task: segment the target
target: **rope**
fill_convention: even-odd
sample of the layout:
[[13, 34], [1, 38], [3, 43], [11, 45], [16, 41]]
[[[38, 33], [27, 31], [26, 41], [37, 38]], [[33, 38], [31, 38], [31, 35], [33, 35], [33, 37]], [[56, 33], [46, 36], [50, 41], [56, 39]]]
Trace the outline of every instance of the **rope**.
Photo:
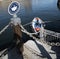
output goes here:
[[[39, 40], [39, 39], [33, 36], [34, 33], [30, 33], [22, 26], [23, 27], [23, 30], [20, 30], [28, 35], [34, 39], [38, 39]], [[39, 33], [37, 32], [37, 33]], [[36, 33], [35, 33], [36, 34]]]
[[22, 25], [25, 26], [29, 25], [33, 22], [29, 22], [29, 23]]
[[0, 52], [0, 57], [4, 56], [6, 53], [7, 52], [7, 48], [5, 49], [4, 50]]
[[[22, 25], [23, 29], [24, 30], [20, 30], [25, 33], [34, 39], [40, 41], [42, 43], [43, 43], [53, 46], [60, 46], [60, 43], [56, 42], [58, 43], [53, 43], [55, 42], [52, 43], [44, 41], [44, 39], [39, 39], [33, 36], [33, 34], [28, 32]], [[36, 33], [35, 32], [35, 34], [36, 34]]]
[[0, 31], [0, 36], [9, 26], [9, 24], [7, 25]]
[[[46, 30], [45, 28], [44, 34], [46, 35], [50, 35], [54, 37], [60, 38], [60, 33], [54, 32], [55, 31]], [[44, 42], [48, 44], [48, 45], [55, 46], [53, 45], [58, 46], [60, 46], [60, 43], [58, 41], [57, 43], [51, 42], [53, 43], [49, 42]], [[31, 38], [32, 36], [31, 35], [39, 33], [40, 32], [35, 33], [31, 33], [24, 31], [22, 31], [29, 35], [30, 33]], [[28, 25], [32, 22], [29, 23], [25, 25]], [[39, 40], [38, 38], [34, 38], [33, 36], [34, 39], [38, 39]], [[48, 22], [50, 22], [49, 20]], [[46, 23], [46, 22], [45, 21], [45, 23]]]
[[[23, 26], [26, 26], [32, 23], [31, 22], [24, 25], [23, 26], [21, 25], [22, 30], [20, 30], [28, 35], [34, 39], [40, 41], [41, 43], [43, 43], [53, 46], [55, 45], [55, 46], [60, 46], [60, 43], [50, 43], [50, 42], [46, 42], [46, 41], [44, 41], [44, 39], [43, 40], [39, 39], [33, 36], [33, 34], [36, 34], [40, 32], [36, 32], [36, 33], [29, 33]], [[9, 27], [10, 23], [7, 25], [0, 31], [0, 36]], [[34, 50], [34, 51], [31, 52], [35, 53], [35, 54], [40, 56], [38, 52]], [[29, 47], [30, 49], [33, 49]], [[1, 54], [0, 57], [1, 57]], [[26, 47], [28, 49], [28, 48]], [[30, 50], [31, 51], [31, 50]], [[35, 52], [36, 52], [36, 53]]]
[[[10, 23], [4, 27], [0, 32], [0, 35], [9, 27]], [[24, 25], [23, 26], [26, 26], [32, 23], [30, 22]], [[22, 26], [21, 26], [23, 29], [24, 29]], [[34, 34], [34, 33], [33, 32], [33, 34]]]
[[[55, 45], [60, 46], [60, 43], [53, 43], [45, 42], [43, 39], [43, 41], [33, 36], [33, 34], [36, 34], [40, 32], [33, 33], [29, 33], [23, 26], [26, 26], [32, 23], [33, 22], [30, 22], [24, 25], [21, 25], [22, 30], [21, 31], [25, 33], [31, 37], [36, 40], [37, 39], [41, 42], [47, 43], [47, 44], [51, 45]], [[0, 32], [0, 35], [9, 27], [10, 23], [4, 27]], [[59, 33], [58, 32], [58, 34], [59, 34]], [[46, 35], [46, 34], [45, 33], [45, 35]], [[59, 35], [58, 36], [59, 38]]]

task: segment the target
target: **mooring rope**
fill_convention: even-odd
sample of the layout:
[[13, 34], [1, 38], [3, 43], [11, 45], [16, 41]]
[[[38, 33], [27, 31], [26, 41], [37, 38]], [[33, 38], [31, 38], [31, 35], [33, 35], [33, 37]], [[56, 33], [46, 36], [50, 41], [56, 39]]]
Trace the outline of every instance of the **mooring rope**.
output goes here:
[[0, 31], [0, 36], [9, 26], [9, 24], [7, 25]]
[[[29, 25], [29, 24], [31, 24], [31, 22], [28, 23], [23, 25], [20, 25], [22, 29], [21, 31], [25, 33], [34, 39], [38, 39], [39, 40], [39, 39], [33, 36], [33, 34], [36, 34], [40, 32], [36, 32], [36, 33], [29, 33], [24, 27], [25, 26]], [[10, 21], [9, 24], [5, 26], [0, 32], [0, 36], [9, 27], [10, 24]], [[47, 42], [49, 45], [57, 45], [57, 46], [60, 46], [60, 43], [52, 43], [50, 44], [49, 42]], [[58, 33], [58, 38], [60, 36], [60, 34]], [[46, 35], [46, 31], [45, 31], [45, 35]], [[46, 30], [46, 29], [45, 30]], [[40, 42], [41, 42], [41, 41]]]
[[31, 24], [33, 22], [29, 22], [29, 23], [23, 25], [24, 27]]
[[[9, 21], [9, 24], [4, 27], [0, 32], [0, 35], [9, 27], [10, 23]], [[29, 23], [22, 25], [24, 26], [26, 26], [32, 23], [30, 22]], [[21, 25], [22, 29], [24, 28], [22, 27]], [[34, 34], [36, 33], [31, 33]]]
[[[21, 25], [22, 30], [21, 31], [25, 33], [31, 37], [32, 38], [41, 42], [41, 43], [45, 43], [53, 46], [56, 45], [56, 46], [60, 46], [60, 43], [53, 43], [45, 42], [44, 40], [40, 40], [32, 35], [35, 34], [40, 33], [38, 32], [34, 33], [30, 33], [23, 27], [28, 25], [32, 23], [30, 22], [28, 23], [24, 25]], [[0, 32], [0, 35], [9, 27], [10, 23], [4, 27]], [[39, 55], [39, 54], [38, 53], [38, 55]], [[0, 54], [0, 56], [1, 56], [1, 55]]]

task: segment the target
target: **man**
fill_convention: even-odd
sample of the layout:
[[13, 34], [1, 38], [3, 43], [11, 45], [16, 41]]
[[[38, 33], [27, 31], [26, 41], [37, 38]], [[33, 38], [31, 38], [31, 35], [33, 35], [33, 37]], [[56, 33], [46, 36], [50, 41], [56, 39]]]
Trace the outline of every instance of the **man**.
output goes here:
[[21, 54], [23, 51], [23, 43], [22, 38], [21, 25], [21, 19], [16, 16], [18, 15], [13, 15], [13, 18], [11, 18], [11, 22], [10, 23], [13, 29], [14, 35], [14, 41], [16, 41], [16, 46], [17, 44], [18, 49], [20, 52]]

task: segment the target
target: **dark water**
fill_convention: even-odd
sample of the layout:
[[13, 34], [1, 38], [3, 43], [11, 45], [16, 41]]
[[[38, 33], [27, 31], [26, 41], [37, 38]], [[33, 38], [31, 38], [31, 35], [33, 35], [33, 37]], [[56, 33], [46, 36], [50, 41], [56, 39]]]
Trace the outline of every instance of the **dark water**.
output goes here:
[[[20, 2], [21, 6], [19, 13], [17, 14], [19, 18], [20, 16], [22, 23], [23, 24], [27, 23], [31, 21], [33, 21], [31, 20], [35, 17], [39, 17], [44, 21], [54, 21], [56, 22], [48, 23], [47, 23], [45, 28], [51, 30], [58, 32], [60, 32], [60, 22], [54, 20], [60, 20], [60, 12], [58, 4], [57, 6], [58, 0], [16, 0]], [[8, 14], [8, 9], [7, 11], [8, 7], [9, 3], [10, 5], [11, 0], [5, 0], [1, 2], [0, 3], [0, 30], [6, 25], [7, 25], [10, 20], [12, 16]], [[10, 27], [1, 35], [0, 36], [0, 46], [2, 46], [2, 45], [7, 43], [12, 42], [13, 36], [13, 34], [11, 28]]]

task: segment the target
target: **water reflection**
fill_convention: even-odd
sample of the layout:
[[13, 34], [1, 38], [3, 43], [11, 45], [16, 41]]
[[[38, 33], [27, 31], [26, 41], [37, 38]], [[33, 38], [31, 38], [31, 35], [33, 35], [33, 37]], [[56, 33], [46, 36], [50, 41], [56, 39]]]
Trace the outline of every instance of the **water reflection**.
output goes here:
[[25, 0], [23, 6], [24, 4], [25, 10], [25, 11], [29, 13], [32, 9], [32, 4], [31, 0]]
[[50, 10], [48, 11], [53, 10], [56, 8], [56, 3], [55, 5], [56, 1], [57, 0], [49, 0], [51, 1], [45, 0], [46, 1], [42, 0], [32, 0], [32, 4], [33, 12], [36, 11], [37, 12], [46, 10], [44, 11], [46, 11]]
[[1, 1], [2, 10], [7, 10], [8, 5], [11, 3], [11, 0], [7, 1]]
[[57, 5], [57, 6], [60, 11], [60, 0], [58, 0]]
[[0, 1], [0, 12], [2, 9], [2, 1]]

